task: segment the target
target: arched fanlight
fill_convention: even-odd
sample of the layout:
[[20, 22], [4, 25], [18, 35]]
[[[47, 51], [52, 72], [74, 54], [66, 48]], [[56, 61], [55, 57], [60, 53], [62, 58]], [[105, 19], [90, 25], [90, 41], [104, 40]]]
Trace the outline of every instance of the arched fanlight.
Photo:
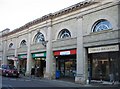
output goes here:
[[27, 44], [28, 43], [24, 40], [22, 40], [20, 44], [20, 47], [26, 46]]
[[72, 37], [71, 36], [71, 34], [69, 30], [65, 29], [64, 29], [60, 31], [58, 35], [58, 39], [63, 39]]
[[45, 41], [44, 35], [40, 32], [39, 32], [35, 35], [34, 39], [34, 43], [43, 43], [41, 42]]
[[100, 31], [112, 29], [112, 26], [109, 21], [103, 19], [101, 20], [100, 20], [96, 22], [95, 23], [92, 28], [92, 32], [99, 32]]

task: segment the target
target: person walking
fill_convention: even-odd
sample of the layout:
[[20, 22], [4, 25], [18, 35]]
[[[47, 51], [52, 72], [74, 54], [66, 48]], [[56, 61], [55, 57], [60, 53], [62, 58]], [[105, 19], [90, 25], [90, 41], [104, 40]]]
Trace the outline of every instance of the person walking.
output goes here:
[[25, 75], [25, 70], [26, 72], [25, 68], [22, 68], [22, 73], [24, 77]]
[[39, 77], [40, 77], [40, 67], [38, 65], [37, 69], [36, 73], [37, 72], [36, 76]]
[[31, 72], [31, 78], [35, 78], [35, 69], [32, 65]]
[[109, 74], [110, 79], [110, 83], [111, 81], [113, 86], [114, 84], [114, 74], [112, 73]]

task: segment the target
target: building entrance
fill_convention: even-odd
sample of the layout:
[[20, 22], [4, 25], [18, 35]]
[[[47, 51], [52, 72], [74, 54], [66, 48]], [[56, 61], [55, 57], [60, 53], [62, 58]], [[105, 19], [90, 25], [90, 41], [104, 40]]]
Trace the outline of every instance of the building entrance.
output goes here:
[[19, 65], [19, 69], [20, 73], [21, 73], [25, 75], [27, 63], [27, 54], [18, 54]]
[[35, 67], [36, 71], [35, 72], [37, 73], [35, 73], [37, 77], [43, 77], [45, 72], [46, 66], [46, 59], [45, 61], [46, 57], [46, 52], [39, 52], [37, 53], [32, 53], [32, 57], [35, 61]]
[[61, 56], [57, 57], [56, 62], [57, 71], [58, 69], [60, 72], [60, 76], [61, 78], [65, 77], [74, 78], [76, 73], [76, 56], [75, 55], [73, 56], [68, 55], [70, 56]]
[[46, 66], [46, 63], [45, 58], [35, 58], [35, 62], [36, 74], [37, 77], [43, 77], [44, 75], [45, 70]]
[[25, 74], [26, 70], [27, 59], [20, 59], [19, 62], [20, 73], [23, 74]]

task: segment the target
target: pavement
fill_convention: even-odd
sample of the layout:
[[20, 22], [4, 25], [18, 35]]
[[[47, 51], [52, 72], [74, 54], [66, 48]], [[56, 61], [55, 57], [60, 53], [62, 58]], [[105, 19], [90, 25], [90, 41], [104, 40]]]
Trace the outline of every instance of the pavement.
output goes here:
[[[7, 79], [4, 84], [8, 84], [6, 85], [4, 85], [2, 89], [50, 89], [50, 88], [53, 89], [62, 89], [60, 88], [64, 89], [68, 88], [69, 89], [108, 89], [106, 88], [111, 89], [120, 89], [120, 84], [114, 83], [116, 84], [109, 83], [111, 82], [104, 81], [100, 82], [102, 81], [95, 81], [95, 80], [90, 83], [92, 84], [83, 84], [85, 85], [74, 83], [76, 82], [66, 80], [56, 79], [49, 80], [44, 78], [37, 77], [33, 78], [24, 76], [20, 76], [20, 78], [6, 78], [6, 77], [3, 79]], [[22, 85], [22, 88], [20, 87], [14, 87], [19, 85], [21, 86], [19, 83], [23, 84]], [[33, 86], [35, 85], [37, 87], [32, 88], [34, 87], [30, 87], [30, 86]], [[11, 84], [17, 84], [13, 87], [10, 87], [14, 85]], [[39, 84], [41, 85], [38, 85], [42, 87], [38, 87], [37, 88], [38, 84]], [[29, 86], [29, 87], [25, 88], [27, 87], [23, 87], [25, 86]], [[10, 85], [11, 85], [11, 86], [7, 86]], [[54, 84], [54, 88], [53, 86]], [[36, 85], [37, 83], [37, 86]]]
[[51, 82], [55, 84], [62, 84], [60, 85], [64, 86], [68, 87], [66, 86], [70, 87], [74, 87], [72, 86], [77, 87], [118, 87], [118, 89], [120, 89], [120, 82], [114, 82], [114, 85], [112, 82], [104, 81], [101, 82], [101, 81], [92, 80], [90, 84], [83, 84], [85, 85], [81, 84], [78, 84], [70, 80], [71, 81], [67, 80], [55, 79], [49, 80], [44, 78], [37, 77], [33, 78], [24, 76], [19, 76], [25, 79], [30, 79], [40, 81], [38, 80], [42, 80], [46, 81], [47, 80], [47, 82]]

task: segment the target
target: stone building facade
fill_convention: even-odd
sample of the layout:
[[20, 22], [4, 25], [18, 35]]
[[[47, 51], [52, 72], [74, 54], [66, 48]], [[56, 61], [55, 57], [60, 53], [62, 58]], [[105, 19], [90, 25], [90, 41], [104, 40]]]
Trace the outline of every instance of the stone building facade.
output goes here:
[[110, 0], [112, 1], [104, 0], [88, 0], [76, 4], [67, 8], [66, 8], [54, 13], [51, 13], [26, 24], [12, 31], [7, 32], [3, 34], [2, 30], [0, 40], [1, 41], [0, 48], [0, 52], [1, 64], [12, 64], [16, 66], [19, 70], [23, 68], [28, 76], [32, 67], [32, 66], [40, 68], [39, 72], [40, 72], [38, 76], [41, 76], [49, 79], [56, 78], [56, 71], [60, 73], [60, 78], [68, 77], [73, 78], [76, 82], [81, 83], [85, 83], [87, 79], [96, 80], [104, 80], [109, 81], [110, 79], [109, 75], [112, 74], [114, 75], [114, 80], [119, 82], [120, 78], [120, 69], [119, 71], [120, 65], [119, 66], [120, 58], [119, 56], [120, 52], [120, 39], [119, 34], [120, 32], [119, 27], [120, 29], [119, 22], [120, 4], [118, 0]]

